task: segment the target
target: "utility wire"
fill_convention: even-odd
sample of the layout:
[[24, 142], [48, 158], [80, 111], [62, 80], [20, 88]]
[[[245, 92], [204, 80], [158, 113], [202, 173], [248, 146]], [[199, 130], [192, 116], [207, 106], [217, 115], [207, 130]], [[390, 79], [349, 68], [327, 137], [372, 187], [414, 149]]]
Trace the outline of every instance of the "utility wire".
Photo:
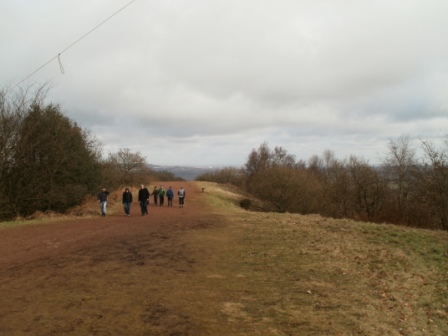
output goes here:
[[132, 0], [99, 24], [93, 28], [74, 42], [64, 49], [54, 57], [52, 58], [29, 75], [5, 92], [7, 93], [15, 88], [21, 84], [25, 81], [43, 68], [57, 58], [59, 61], [60, 68], [62, 75], [65, 72], [62, 66], [61, 60], [60, 59], [60, 55], [69, 49], [83, 39], [101, 26], [113, 17], [122, 11], [131, 4], [137, 0]]

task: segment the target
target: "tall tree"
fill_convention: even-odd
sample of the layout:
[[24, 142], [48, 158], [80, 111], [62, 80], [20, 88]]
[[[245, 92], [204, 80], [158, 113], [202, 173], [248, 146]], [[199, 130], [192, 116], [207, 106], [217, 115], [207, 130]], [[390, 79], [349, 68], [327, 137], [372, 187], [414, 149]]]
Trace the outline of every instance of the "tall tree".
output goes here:
[[395, 140], [391, 139], [388, 144], [388, 151], [387, 155], [383, 161], [383, 171], [388, 182], [388, 193], [392, 195], [391, 200], [391, 213], [395, 214], [397, 217], [396, 221], [401, 224], [405, 223], [409, 206], [409, 199], [411, 191], [413, 187], [413, 180], [412, 171], [416, 165], [415, 154], [415, 150], [411, 145], [410, 140], [408, 136], [404, 135]]
[[428, 214], [428, 223], [424, 223], [425, 226], [434, 227], [441, 229], [448, 230], [448, 135], [445, 135], [444, 145], [439, 148], [429, 141], [422, 141], [422, 146], [424, 153], [424, 160], [423, 164], [419, 165], [416, 170], [416, 182], [417, 196], [422, 210], [427, 210]]
[[57, 105], [45, 105], [41, 96], [44, 90], [40, 89], [35, 96], [28, 97], [28, 91], [11, 98], [4, 96], [0, 104], [0, 133], [1, 151], [0, 160], [2, 164], [0, 171], [0, 218], [8, 218], [17, 215], [25, 216], [37, 211], [53, 210], [62, 212], [81, 202], [86, 194], [93, 192], [96, 188], [100, 179], [99, 160], [101, 152], [99, 143], [86, 131], [80, 128], [76, 123], [65, 116]]
[[381, 216], [381, 211], [384, 205], [386, 190], [386, 184], [377, 170], [372, 167], [363, 159], [352, 155], [348, 161], [348, 167], [351, 179], [352, 187], [351, 193], [356, 213], [360, 216], [361, 219], [372, 221], [378, 220]]
[[249, 155], [246, 163], [244, 167], [245, 172], [247, 175], [249, 177], [268, 168], [270, 166], [272, 154], [266, 142], [263, 142], [256, 151], [254, 148]]

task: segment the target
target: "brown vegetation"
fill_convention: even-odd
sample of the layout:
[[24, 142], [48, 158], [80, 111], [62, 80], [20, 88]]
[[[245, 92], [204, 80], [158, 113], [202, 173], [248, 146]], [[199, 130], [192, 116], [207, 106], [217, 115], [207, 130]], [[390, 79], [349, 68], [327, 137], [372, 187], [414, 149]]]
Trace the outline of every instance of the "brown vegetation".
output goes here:
[[265, 210], [306, 214], [314, 213], [335, 218], [346, 218], [381, 223], [391, 223], [424, 228], [448, 230], [448, 135], [443, 147], [439, 148], [428, 142], [422, 140], [423, 158], [415, 159], [415, 150], [411, 147], [409, 138], [403, 137], [389, 142], [389, 152], [380, 166], [373, 166], [362, 158], [354, 156], [341, 160], [336, 158], [333, 152], [326, 150], [321, 157], [314, 155], [307, 163], [296, 160], [280, 147], [271, 150], [265, 142], [250, 153], [243, 169], [233, 169], [231, 175], [229, 169], [199, 176], [198, 180], [232, 184], [248, 192], [265, 203]]

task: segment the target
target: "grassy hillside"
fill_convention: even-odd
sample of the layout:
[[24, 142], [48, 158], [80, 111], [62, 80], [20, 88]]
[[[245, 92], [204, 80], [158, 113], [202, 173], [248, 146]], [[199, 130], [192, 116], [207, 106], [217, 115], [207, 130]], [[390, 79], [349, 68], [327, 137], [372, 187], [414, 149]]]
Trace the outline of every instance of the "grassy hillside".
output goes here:
[[78, 212], [84, 214], [91, 208], [97, 216], [50, 218], [45, 216], [40, 219], [2, 227], [0, 238], [0, 335], [74, 335], [252, 336], [341, 335], [448, 335], [448, 233], [324, 218], [316, 215], [307, 216], [246, 211], [237, 206], [241, 197], [235, 189], [211, 183], [184, 181], [172, 186], [177, 190], [181, 185], [187, 189], [186, 208], [151, 206], [149, 216], [140, 216], [137, 203], [130, 217], [124, 217], [118, 191], [112, 194], [107, 217], [98, 216], [98, 205], [94, 199]]
[[223, 312], [240, 327], [238, 334], [255, 335], [448, 335], [448, 233], [358, 222], [292, 214], [264, 213], [253, 213], [238, 208], [237, 204], [240, 197], [235, 190], [210, 183], [201, 183], [209, 196], [209, 201], [216, 209], [225, 214], [229, 224], [227, 231], [228, 247], [225, 253], [221, 253], [221, 271], [210, 280], [215, 287], [224, 288], [231, 298], [223, 306]]

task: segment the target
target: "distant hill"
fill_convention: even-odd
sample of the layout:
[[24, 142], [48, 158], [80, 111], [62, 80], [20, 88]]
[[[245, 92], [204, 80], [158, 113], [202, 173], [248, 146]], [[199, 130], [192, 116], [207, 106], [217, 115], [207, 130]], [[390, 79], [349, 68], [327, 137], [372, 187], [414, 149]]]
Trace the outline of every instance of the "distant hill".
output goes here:
[[177, 176], [189, 181], [195, 180], [196, 177], [204, 173], [216, 171], [222, 167], [209, 166], [205, 167], [175, 166], [157, 165], [149, 164], [148, 167], [153, 170], [157, 172], [163, 171], [167, 171], [172, 173]]

